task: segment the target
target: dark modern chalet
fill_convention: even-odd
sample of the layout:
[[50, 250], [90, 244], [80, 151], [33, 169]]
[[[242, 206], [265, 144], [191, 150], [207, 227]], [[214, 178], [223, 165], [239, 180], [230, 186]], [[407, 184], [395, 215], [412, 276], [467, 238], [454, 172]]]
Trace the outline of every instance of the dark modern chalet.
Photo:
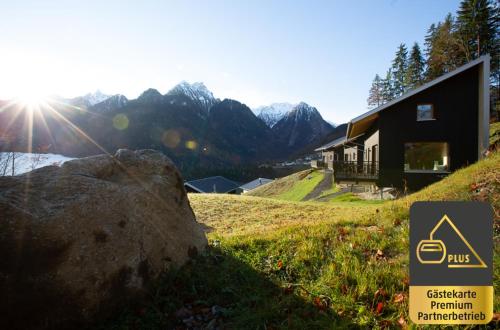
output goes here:
[[338, 182], [375, 185], [379, 187], [395, 187], [416, 190], [441, 179], [452, 172], [475, 162], [483, 156], [488, 147], [489, 115], [489, 79], [490, 57], [486, 55], [417, 88], [408, 92], [396, 99], [356, 117], [349, 122], [346, 136], [331, 142], [317, 149], [322, 155], [322, 161], [316, 163], [334, 171], [334, 178]]

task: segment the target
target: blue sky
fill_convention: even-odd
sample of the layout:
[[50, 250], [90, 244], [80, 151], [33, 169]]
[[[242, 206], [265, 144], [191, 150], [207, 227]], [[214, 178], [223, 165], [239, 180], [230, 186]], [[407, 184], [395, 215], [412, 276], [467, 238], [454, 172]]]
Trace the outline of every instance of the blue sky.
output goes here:
[[57, 94], [72, 97], [99, 89], [106, 93], [121, 93], [133, 99], [150, 86], [164, 93], [183, 79], [189, 82], [202, 81], [219, 98], [234, 98], [252, 107], [277, 102], [306, 102], [316, 107], [327, 120], [340, 123], [366, 111], [367, 92], [375, 73], [385, 74], [400, 41], [410, 45], [416, 41], [421, 44], [429, 24], [443, 19], [448, 12], [456, 13], [460, 0], [433, 0], [283, 1], [279, 0], [247, 1], [42, 1], [17, 1], [1, 2], [0, 34], [2, 45], [0, 53], [0, 99], [35, 93]]

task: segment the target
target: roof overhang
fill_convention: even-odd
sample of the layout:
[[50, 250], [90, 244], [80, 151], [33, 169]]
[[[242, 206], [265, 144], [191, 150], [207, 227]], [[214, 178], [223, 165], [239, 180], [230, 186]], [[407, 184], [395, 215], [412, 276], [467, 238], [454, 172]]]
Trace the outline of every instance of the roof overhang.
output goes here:
[[371, 127], [375, 120], [379, 117], [379, 113], [374, 113], [370, 115], [360, 119], [358, 121], [354, 121], [355, 119], [351, 120], [348, 124], [347, 133], [347, 138], [352, 139], [354, 139], [359, 136], [363, 134]]
[[344, 136], [339, 138], [338, 138], [314, 150], [315, 151], [323, 151], [332, 149], [342, 145], [346, 141], [346, 137]]
[[354, 141], [361, 136], [365, 134], [363, 133], [362, 133], [349, 139], [343, 138], [342, 141], [337, 142], [339, 143], [332, 144], [329, 146], [325, 148], [321, 149], [322, 150], [330, 150], [338, 147], [345, 146], [351, 146], [349, 145], [355, 146], [360, 144], [355, 143]]

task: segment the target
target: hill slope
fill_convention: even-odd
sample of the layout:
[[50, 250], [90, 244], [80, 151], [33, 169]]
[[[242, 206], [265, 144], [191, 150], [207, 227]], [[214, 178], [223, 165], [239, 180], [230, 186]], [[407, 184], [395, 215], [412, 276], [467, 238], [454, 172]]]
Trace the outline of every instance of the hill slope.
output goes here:
[[[312, 169], [308, 169], [275, 180], [267, 184], [257, 188], [248, 193], [249, 196], [264, 197], [278, 198], [278, 196], [282, 196], [289, 193], [293, 188], [300, 190], [308, 189], [307, 193], [315, 187], [304, 187], [309, 176], [313, 171]], [[286, 197], [281, 199], [287, 199]], [[295, 201], [301, 201], [299, 199]]]
[[[498, 218], [500, 207], [500, 153], [493, 153], [490, 157], [455, 173], [441, 181], [405, 198], [376, 205], [339, 203], [291, 202], [247, 196], [213, 195], [191, 194], [190, 200], [198, 219], [210, 229], [211, 248], [194, 262], [177, 271], [167, 273], [152, 302], [146, 306], [141, 316], [129, 313], [126, 318], [112, 322], [114, 326], [132, 325], [136, 327], [153, 328], [185, 324], [175, 313], [183, 306], [198, 316], [198, 306], [222, 306], [223, 313], [211, 319], [213, 324], [237, 329], [273, 328], [277, 329], [332, 328], [388, 328], [406, 327], [410, 322], [407, 315], [408, 283], [408, 210], [412, 202], [418, 200], [485, 200], [491, 202]], [[498, 225], [495, 230], [494, 285], [497, 291], [500, 283], [500, 239]], [[500, 310], [500, 297], [495, 296], [495, 311]]]

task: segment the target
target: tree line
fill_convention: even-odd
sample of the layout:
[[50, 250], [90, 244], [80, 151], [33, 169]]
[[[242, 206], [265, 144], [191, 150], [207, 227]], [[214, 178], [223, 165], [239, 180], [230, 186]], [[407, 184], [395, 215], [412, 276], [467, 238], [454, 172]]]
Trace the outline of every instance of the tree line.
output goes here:
[[499, 27], [500, 7], [499, 2], [488, 0], [463, 0], [455, 16], [450, 13], [442, 21], [430, 26], [425, 37], [424, 51], [416, 41], [409, 51], [403, 42], [398, 47], [391, 66], [383, 77], [376, 74], [369, 91], [368, 101], [368, 108], [374, 108], [384, 104], [419, 86], [440, 76], [485, 54], [491, 54], [491, 72], [490, 79], [492, 104], [491, 111], [499, 111], [499, 96], [500, 72], [499, 68], [500, 52], [500, 36]]

